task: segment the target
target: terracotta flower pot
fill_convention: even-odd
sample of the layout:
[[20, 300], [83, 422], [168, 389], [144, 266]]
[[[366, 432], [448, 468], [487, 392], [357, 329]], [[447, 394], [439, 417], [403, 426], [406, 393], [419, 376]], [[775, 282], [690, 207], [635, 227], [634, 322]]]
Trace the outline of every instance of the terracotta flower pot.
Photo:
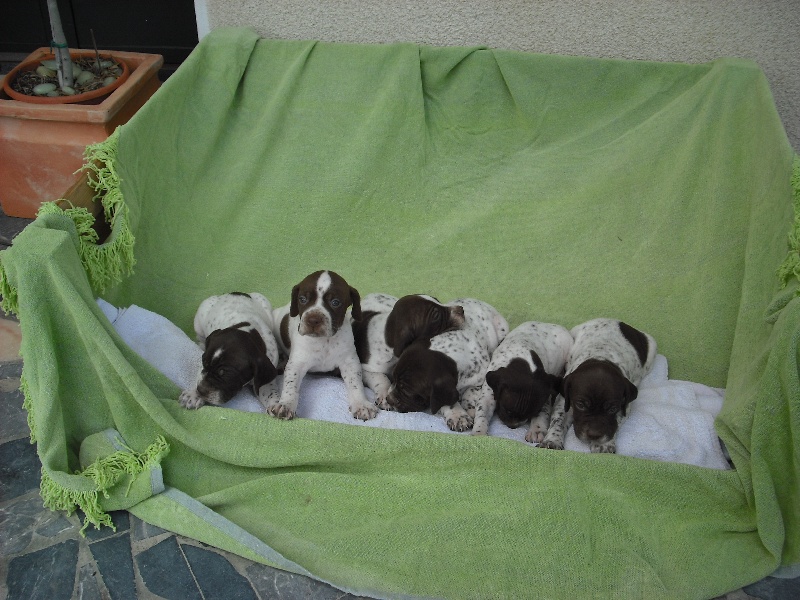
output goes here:
[[[109, 95], [79, 104], [40, 104], [12, 99], [4, 90], [0, 92], [0, 204], [8, 216], [33, 218], [42, 202], [56, 200], [73, 185], [83, 164], [83, 154], [86, 146], [104, 140], [119, 125], [126, 123], [160, 87], [158, 72], [163, 62], [161, 55], [137, 53], [100, 51], [128, 65], [131, 75]], [[22, 62], [41, 61], [51, 53], [48, 47], [37, 49]]]
[[[21, 73], [36, 70], [42, 60], [51, 60], [55, 58], [54, 54], [50, 54], [31, 60], [27, 59], [18, 65], [8, 73], [3, 81], [3, 89], [8, 96], [15, 100], [40, 104], [72, 104], [84, 102], [110, 94], [127, 80], [130, 74], [130, 68], [126, 62], [109, 53], [101, 53], [100, 57], [106, 59], [115, 59], [123, 69], [122, 73], [112, 84], [83, 93], [70, 96], [57, 96], [53, 97], [29, 95], [23, 94], [13, 89], [12, 84]], [[71, 59], [92, 58], [96, 56], [94, 51], [77, 50], [70, 53]]]

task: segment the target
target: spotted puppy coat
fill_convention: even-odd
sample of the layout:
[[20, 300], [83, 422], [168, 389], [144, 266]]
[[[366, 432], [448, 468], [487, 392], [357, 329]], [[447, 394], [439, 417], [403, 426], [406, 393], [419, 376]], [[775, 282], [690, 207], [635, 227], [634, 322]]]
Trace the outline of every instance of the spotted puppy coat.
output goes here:
[[393, 383], [386, 401], [392, 409], [402, 412], [430, 410], [432, 414], [441, 414], [452, 431], [465, 431], [472, 427], [474, 411], [490, 360], [491, 355], [508, 332], [508, 325], [505, 319], [495, 308], [484, 302], [474, 299], [457, 299], [447, 306], [463, 306], [465, 321], [460, 329], [445, 332], [430, 339], [419, 340], [411, 344], [401, 355], [393, 371]]
[[389, 377], [400, 355], [415, 340], [433, 337], [448, 330], [461, 327], [464, 322], [464, 312], [462, 306], [445, 306], [432, 297], [425, 295], [408, 295], [398, 299], [389, 295], [377, 293], [365, 296], [361, 302], [362, 320], [352, 322], [356, 347], [362, 366], [364, 384], [374, 392], [377, 405], [385, 409], [389, 408], [386, 402], [391, 383]]
[[568, 357], [561, 395], [555, 403], [550, 427], [542, 445], [551, 448], [563, 448], [564, 435], [572, 422], [578, 439], [589, 444], [591, 452], [616, 453], [616, 436], [619, 426], [627, 414], [628, 405], [638, 396], [638, 385], [652, 368], [657, 351], [656, 342], [649, 334], [640, 331], [621, 321], [602, 318], [592, 320], [577, 326], [571, 330], [574, 342]]
[[541, 443], [548, 428], [552, 401], [559, 389], [568, 354], [573, 342], [570, 332], [560, 325], [530, 321], [521, 324], [509, 333], [493, 353], [475, 410], [473, 435], [486, 435], [492, 415], [496, 413], [502, 422], [511, 428], [515, 428], [530, 420], [530, 426], [526, 436], [527, 442]]
[[182, 391], [179, 400], [182, 406], [193, 409], [199, 408], [205, 404], [221, 405], [229, 400], [245, 386], [251, 385], [254, 394], [264, 403], [269, 396], [277, 393], [275, 364], [278, 360], [278, 347], [272, 331], [273, 310], [270, 303], [263, 295], [256, 293], [234, 293], [209, 297], [201, 303], [195, 316], [194, 326], [198, 342], [203, 349], [202, 362], [195, 387]]
[[295, 416], [299, 399], [299, 391], [302, 380], [307, 372], [324, 372], [339, 371], [346, 387], [350, 412], [355, 419], [367, 420], [377, 416], [378, 409], [365, 395], [362, 379], [361, 364], [355, 346], [351, 318], [356, 321], [361, 319], [360, 294], [337, 273], [325, 270], [312, 273], [292, 288], [290, 304], [274, 311], [275, 332], [288, 359], [284, 370], [283, 387], [279, 401], [273, 401], [267, 407], [267, 411], [273, 416], [284, 419], [291, 419]]

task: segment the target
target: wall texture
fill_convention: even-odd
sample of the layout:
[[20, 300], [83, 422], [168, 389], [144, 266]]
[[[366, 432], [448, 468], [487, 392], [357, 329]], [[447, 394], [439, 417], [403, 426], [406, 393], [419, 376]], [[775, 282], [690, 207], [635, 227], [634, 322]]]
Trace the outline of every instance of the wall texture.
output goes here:
[[726, 56], [752, 59], [761, 65], [770, 82], [776, 104], [793, 147], [800, 152], [800, 0], [388, 0], [383, 2], [364, 0], [195, 0], [200, 36], [219, 26], [253, 26], [262, 37], [374, 43], [409, 41], [434, 45], [479, 45], [536, 52], [660, 61], [703, 62]]

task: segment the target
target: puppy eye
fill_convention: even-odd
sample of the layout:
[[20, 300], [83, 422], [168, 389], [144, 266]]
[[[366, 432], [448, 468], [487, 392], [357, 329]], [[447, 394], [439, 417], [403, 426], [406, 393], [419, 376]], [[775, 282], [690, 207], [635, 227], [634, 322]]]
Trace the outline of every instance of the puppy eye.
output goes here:
[[298, 297], [298, 302], [303, 305], [307, 304], [308, 300], [308, 297], [304, 295], [302, 295]]
[[339, 299], [335, 298], [332, 298], [329, 303], [331, 307], [336, 308], [337, 308], [341, 305], [341, 301]]
[[587, 406], [585, 402], [581, 400], [574, 402], [574, 405], [577, 410], [582, 411], [586, 410]]
[[617, 413], [619, 409], [616, 405], [612, 405], [607, 409], [607, 413], [612, 415]]
[[441, 314], [439, 311], [435, 311], [432, 316], [432, 320], [435, 322], [437, 322], [441, 320]]
[[224, 368], [221, 368], [217, 369], [217, 375], [221, 377], [225, 375], [225, 371], [226, 372]]

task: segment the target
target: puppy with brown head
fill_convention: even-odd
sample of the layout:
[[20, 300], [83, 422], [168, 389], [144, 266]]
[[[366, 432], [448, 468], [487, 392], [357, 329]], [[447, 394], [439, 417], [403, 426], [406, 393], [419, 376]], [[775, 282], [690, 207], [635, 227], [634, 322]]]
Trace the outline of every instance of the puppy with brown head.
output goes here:
[[306, 372], [327, 372], [338, 370], [346, 385], [350, 410], [354, 418], [366, 420], [377, 415], [377, 407], [366, 398], [363, 387], [361, 364], [356, 351], [351, 320], [358, 321], [362, 318], [359, 292], [334, 271], [315, 271], [292, 288], [290, 303], [274, 312], [276, 335], [288, 357], [284, 372], [283, 387], [280, 400], [272, 402], [266, 407], [269, 413], [279, 418], [290, 419], [295, 416], [299, 397], [299, 387]]
[[464, 322], [464, 312], [461, 306], [445, 306], [432, 297], [423, 295], [408, 295], [399, 299], [385, 294], [368, 294], [362, 301], [362, 320], [352, 323], [357, 351], [362, 364], [364, 384], [375, 392], [376, 403], [382, 408], [388, 408], [386, 401], [390, 386], [389, 375], [402, 352], [414, 341], [429, 338], [449, 330], [459, 328]]
[[202, 364], [195, 387], [181, 392], [180, 403], [187, 408], [198, 408], [204, 404], [222, 405], [229, 400], [244, 387], [251, 385], [254, 393], [263, 403], [275, 390], [274, 380], [277, 374], [275, 366], [278, 359], [278, 348], [272, 332], [272, 306], [265, 297], [256, 293], [247, 294], [235, 292], [219, 296], [213, 296], [203, 301], [197, 311], [194, 323], [198, 341], [203, 347]]
[[503, 423], [513, 429], [531, 420], [526, 440], [532, 443], [541, 442], [548, 427], [552, 400], [559, 390], [567, 356], [572, 344], [572, 337], [568, 331], [559, 325], [529, 321], [520, 325], [508, 334], [493, 354], [476, 411], [473, 434], [480, 435], [487, 433], [490, 419], [495, 412]]
[[444, 332], [427, 340], [420, 340], [413, 343], [403, 352], [393, 370], [394, 381], [387, 397], [387, 405], [392, 409], [406, 412], [414, 410], [421, 411], [429, 410], [435, 414], [441, 414], [452, 431], [465, 431], [472, 427], [474, 409], [485, 377], [491, 354], [508, 332], [508, 324], [495, 308], [484, 302], [473, 299], [458, 299], [448, 305], [464, 307], [465, 321], [461, 328]]
[[[574, 342], [567, 361], [566, 372], [562, 386], [563, 410], [566, 414], [560, 435], [551, 436], [550, 430], [545, 440], [547, 447], [563, 448], [563, 436], [572, 420], [577, 438], [589, 445], [591, 452], [616, 453], [616, 436], [620, 425], [628, 413], [629, 406], [638, 396], [638, 385], [652, 368], [657, 350], [655, 341], [651, 336], [615, 319], [594, 319], [571, 329]], [[553, 415], [555, 420], [556, 408], [561, 410], [557, 402]]]

